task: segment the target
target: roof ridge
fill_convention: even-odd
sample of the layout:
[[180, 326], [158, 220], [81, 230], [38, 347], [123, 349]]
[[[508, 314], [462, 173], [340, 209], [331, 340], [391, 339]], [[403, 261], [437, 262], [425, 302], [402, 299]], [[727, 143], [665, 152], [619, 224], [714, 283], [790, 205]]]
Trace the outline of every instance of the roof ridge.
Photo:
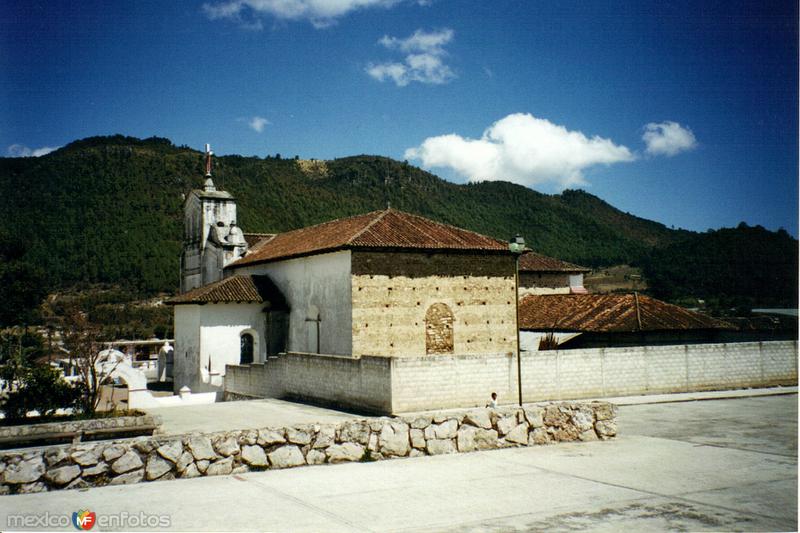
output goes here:
[[378, 212], [372, 212], [375, 213], [381, 213], [371, 221], [363, 228], [357, 232], [345, 242], [350, 245], [374, 225], [385, 217], [391, 210], [391, 208], [386, 209]]
[[447, 223], [434, 220], [418, 214], [398, 210], [398, 212], [403, 213], [412, 217], [428, 220], [436, 224], [457, 230], [459, 232], [470, 233], [484, 238], [488, 238], [500, 242], [506, 242], [491, 236], [479, 233], [475, 231], [464, 228]]

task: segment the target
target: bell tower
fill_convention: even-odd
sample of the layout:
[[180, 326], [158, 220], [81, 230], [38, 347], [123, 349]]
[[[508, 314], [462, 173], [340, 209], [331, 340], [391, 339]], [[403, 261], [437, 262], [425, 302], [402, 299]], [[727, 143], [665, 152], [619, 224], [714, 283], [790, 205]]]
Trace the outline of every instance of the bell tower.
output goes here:
[[223, 267], [242, 256], [248, 247], [242, 233], [236, 224], [237, 209], [234, 197], [230, 193], [217, 189], [213, 181], [212, 172], [212, 152], [209, 144], [205, 144], [206, 166], [205, 180], [202, 189], [191, 190], [184, 203], [184, 244], [181, 259], [181, 292], [185, 292], [223, 278]]

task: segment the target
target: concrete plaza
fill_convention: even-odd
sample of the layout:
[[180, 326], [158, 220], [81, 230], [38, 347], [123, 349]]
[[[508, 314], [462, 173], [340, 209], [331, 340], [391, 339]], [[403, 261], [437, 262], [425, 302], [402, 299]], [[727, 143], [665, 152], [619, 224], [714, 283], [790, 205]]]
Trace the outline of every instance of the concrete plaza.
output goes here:
[[797, 394], [671, 403], [620, 406], [618, 439], [605, 442], [578, 443], [367, 463], [355, 463], [92, 489], [0, 497], [0, 529], [8, 529], [10, 515], [70, 514], [84, 508], [101, 515], [140, 514], [165, 516], [173, 530], [350, 531], [621, 531], [704, 530], [797, 531]]

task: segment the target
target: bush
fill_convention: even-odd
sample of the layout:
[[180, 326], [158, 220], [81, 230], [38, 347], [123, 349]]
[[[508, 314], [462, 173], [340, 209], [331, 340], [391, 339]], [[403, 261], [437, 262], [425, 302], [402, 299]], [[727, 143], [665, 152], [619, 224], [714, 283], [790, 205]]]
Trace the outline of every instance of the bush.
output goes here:
[[18, 385], [16, 389], [9, 392], [0, 405], [0, 408], [8, 419], [24, 419], [29, 411], [37, 411], [41, 417], [51, 416], [58, 408], [72, 408], [76, 406], [79, 395], [79, 390], [64, 380], [59, 370], [45, 364], [37, 364], [32, 366], [21, 368], [16, 380]]

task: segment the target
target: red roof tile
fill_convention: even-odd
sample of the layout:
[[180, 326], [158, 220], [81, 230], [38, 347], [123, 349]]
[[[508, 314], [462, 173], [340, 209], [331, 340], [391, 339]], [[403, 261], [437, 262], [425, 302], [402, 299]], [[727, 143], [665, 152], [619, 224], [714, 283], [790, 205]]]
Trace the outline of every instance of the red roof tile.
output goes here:
[[229, 266], [234, 267], [344, 249], [392, 249], [415, 250], [477, 250], [507, 252], [507, 244], [502, 241], [450, 225], [439, 223], [423, 217], [392, 209], [345, 218], [279, 234]]
[[527, 251], [520, 257], [519, 266], [520, 272], [566, 272], [583, 273], [590, 272], [591, 269], [546, 256], [531, 251]]
[[164, 303], [172, 305], [218, 303], [269, 303], [272, 309], [286, 309], [286, 303], [284, 297], [280, 291], [273, 283], [268, 276], [235, 275], [192, 290], [168, 300]]
[[535, 330], [589, 332], [622, 332], [715, 329], [735, 329], [732, 325], [706, 315], [639, 294], [571, 294], [569, 295], [530, 295], [521, 300], [519, 310], [520, 330]]

